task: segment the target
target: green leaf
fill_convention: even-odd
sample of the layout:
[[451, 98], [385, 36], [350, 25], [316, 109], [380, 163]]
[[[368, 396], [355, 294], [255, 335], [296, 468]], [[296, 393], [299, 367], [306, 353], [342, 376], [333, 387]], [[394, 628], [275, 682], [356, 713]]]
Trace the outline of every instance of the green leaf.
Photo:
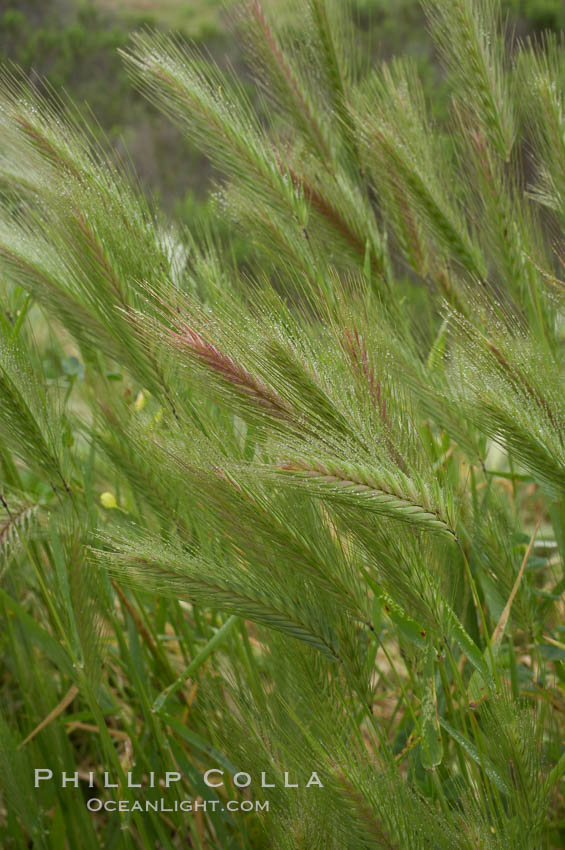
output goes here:
[[489, 758], [478, 750], [476, 746], [467, 738], [453, 727], [449, 723], [446, 719], [440, 716], [439, 721], [441, 726], [464, 750], [470, 757], [485, 773], [498, 789], [504, 793], [510, 793], [510, 788], [507, 783], [498, 770]]
[[20, 622], [33, 643], [50, 659], [61, 672], [74, 679], [72, 662], [65, 649], [41, 626], [37, 623], [35, 619], [26, 612], [24, 608], [9, 596], [4, 590], [0, 587], [0, 597], [4, 602], [6, 606]]

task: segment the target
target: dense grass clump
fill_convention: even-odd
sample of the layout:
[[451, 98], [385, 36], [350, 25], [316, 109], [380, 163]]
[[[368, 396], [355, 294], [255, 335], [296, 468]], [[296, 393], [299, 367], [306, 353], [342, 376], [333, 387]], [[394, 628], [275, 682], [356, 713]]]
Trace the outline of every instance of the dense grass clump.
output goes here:
[[[68, 104], [48, 102], [20, 76], [5, 70], [0, 87], [0, 268], [0, 513], [2, 660], [0, 732], [1, 846], [8, 848], [272, 848], [336, 850], [551, 850], [565, 842], [564, 772], [565, 404], [563, 397], [563, 315], [565, 303], [565, 54], [557, 37], [519, 44], [505, 31], [495, 0], [425, 0], [423, 6], [450, 88], [450, 117], [441, 124], [409, 60], [372, 65], [356, 52], [347, 3], [309, 0], [296, 29], [288, 15], [278, 25], [255, 0], [247, 0], [233, 25], [256, 72], [258, 98], [178, 38], [142, 32], [122, 52], [131, 80], [201, 148], [217, 170], [217, 185], [206, 229], [177, 228], [143, 197], [133, 174], [98, 144], [83, 118]], [[268, 811], [231, 811], [227, 801], [269, 804]], [[223, 771], [222, 784], [210, 788], [203, 777], [208, 769]], [[52, 770], [56, 779], [34, 786], [34, 769]], [[180, 810], [185, 800], [208, 802], [207, 809]]]

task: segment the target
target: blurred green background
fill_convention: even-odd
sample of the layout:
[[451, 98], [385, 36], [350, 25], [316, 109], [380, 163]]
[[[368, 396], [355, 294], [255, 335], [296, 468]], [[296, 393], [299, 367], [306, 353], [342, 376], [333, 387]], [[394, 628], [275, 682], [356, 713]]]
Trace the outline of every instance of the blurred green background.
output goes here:
[[[99, 124], [99, 130], [119, 152], [131, 159], [143, 186], [169, 212], [188, 224], [207, 218], [210, 203], [207, 199], [211, 173], [206, 160], [185, 141], [174, 127], [132, 89], [117, 51], [125, 46], [132, 31], [145, 25], [175, 31], [203, 46], [222, 66], [229, 62], [238, 74], [245, 76], [244, 60], [230, 31], [230, 9], [237, 5], [236, 0], [54, 0], [0, 0], [0, 60], [15, 62], [28, 73], [46, 79], [57, 90], [64, 89], [81, 106], [87, 106]], [[418, 0], [355, 0], [353, 4], [359, 40], [370, 44], [375, 59], [401, 52], [415, 58], [428, 85], [441, 86], [441, 79]], [[565, 27], [565, 3], [561, 0], [504, 0], [504, 9], [520, 37], [548, 28], [558, 30]], [[264, 0], [264, 6], [294, 8], [307, 0]]]

